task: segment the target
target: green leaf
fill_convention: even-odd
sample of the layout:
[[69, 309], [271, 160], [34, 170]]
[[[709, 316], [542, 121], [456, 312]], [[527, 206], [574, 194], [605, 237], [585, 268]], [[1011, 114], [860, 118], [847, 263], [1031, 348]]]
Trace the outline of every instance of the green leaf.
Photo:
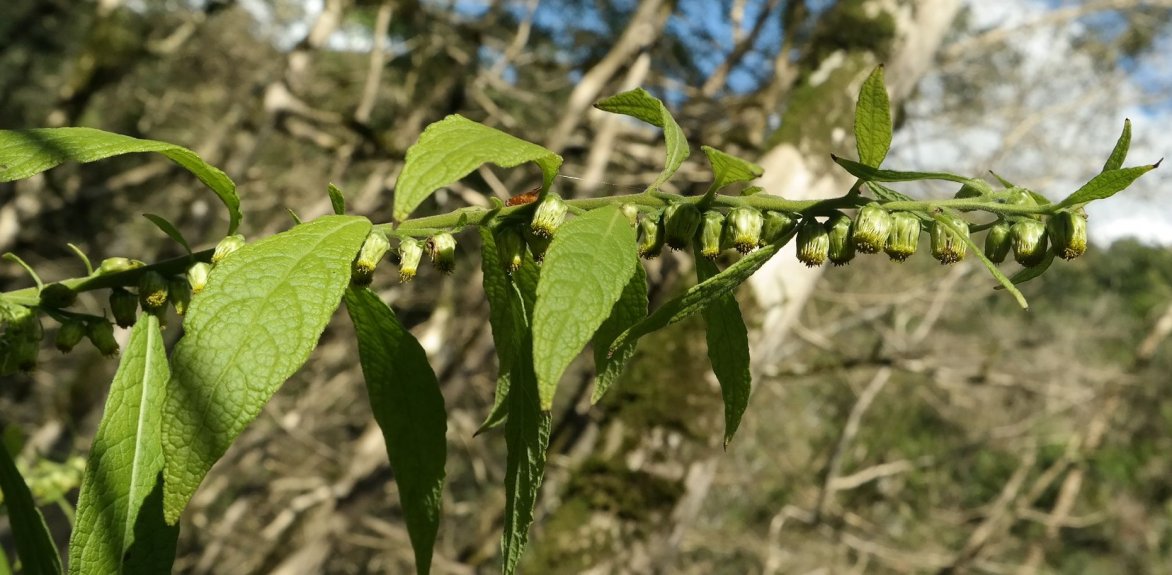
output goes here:
[[1043, 260], [1037, 266], [1023, 268], [1008, 279], [1015, 286], [1030, 281], [1040, 276], [1051, 266], [1055, 259], [1053, 251], [1047, 251]]
[[535, 162], [543, 172], [543, 189], [548, 189], [563, 161], [560, 156], [545, 148], [457, 115], [451, 115], [427, 127], [416, 142], [407, 151], [406, 162], [396, 184], [394, 196], [394, 218], [399, 221], [403, 220], [436, 190], [461, 179], [483, 164], [490, 163], [509, 168], [528, 162]]
[[22, 573], [30, 575], [58, 575], [62, 573], [60, 558], [44, 520], [32, 497], [30, 490], [22, 477], [6, 447], [0, 441], [0, 490], [3, 494], [13, 541], [18, 555], [23, 565]]
[[690, 154], [690, 148], [681, 128], [661, 101], [640, 87], [596, 102], [594, 106], [600, 110], [633, 117], [663, 129], [666, 148], [665, 168], [647, 190], [656, 190], [671, 178]]
[[1129, 119], [1125, 119], [1123, 130], [1116, 143], [1108, 159], [1105, 163], [1101, 171], [1105, 172], [1122, 168], [1124, 162], [1130, 146], [1131, 138], [1131, 123]]
[[542, 410], [550, 410], [558, 382], [567, 367], [590, 340], [620, 297], [637, 264], [635, 231], [618, 207], [612, 205], [588, 212], [562, 225], [547, 251], [538, 285], [532, 325], [534, 366], [537, 375]]
[[508, 392], [513, 362], [523, 339], [529, 331], [528, 327], [536, 295], [536, 288], [539, 269], [528, 253], [521, 267], [510, 277], [503, 269], [492, 232], [486, 227], [479, 227], [482, 244], [482, 265], [483, 285], [490, 307], [489, 318], [499, 366], [494, 404], [487, 418], [476, 431], [477, 435], [504, 422], [508, 412]]
[[315, 346], [349, 282], [352, 261], [372, 226], [362, 217], [326, 216], [240, 248], [213, 268], [204, 291], [194, 298], [184, 319], [185, 334], [172, 353], [172, 377], [164, 407], [163, 434], [166, 520], [173, 525], [211, 466], [259, 412], [278, 387], [303, 364]]
[[[123, 557], [136, 540], [136, 525], [142, 520], [147, 541], [139, 542], [143, 549], [175, 542], [179, 526], [167, 526], [160, 517], [139, 515], [144, 503], [155, 488], [164, 464], [161, 437], [163, 422], [163, 404], [170, 375], [159, 319], [151, 314], [143, 314], [132, 330], [129, 341], [124, 349], [106, 401], [106, 407], [94, 439], [79, 494], [76, 521], [69, 548], [69, 573], [123, 573]], [[171, 564], [169, 559], [165, 565], [159, 565], [156, 572], [170, 571]]]
[[344, 194], [341, 189], [332, 183], [329, 183], [327, 189], [332, 208], [335, 215], [345, 215], [346, 207]]
[[[731, 292], [715, 298], [702, 312], [706, 325], [706, 339], [709, 359], [720, 386], [724, 405], [725, 426], [724, 441], [725, 448], [732, 440], [749, 402], [751, 387], [750, 360], [748, 334], [738, 303]], [[714, 263], [697, 253], [695, 257], [698, 281], [702, 282], [718, 275], [720, 271]]]
[[512, 382], [508, 392], [509, 416], [506, 425], [507, 460], [506, 465], [506, 506], [502, 539], [502, 568], [504, 575], [513, 575], [528, 543], [528, 532], [533, 520], [536, 502], [543, 478], [552, 419], [550, 414], [541, 407], [536, 376], [533, 369], [532, 339], [526, 336], [513, 363]]
[[189, 171], [217, 194], [229, 211], [229, 235], [235, 234], [241, 218], [240, 204], [233, 181], [218, 169], [208, 164], [191, 150], [164, 142], [140, 139], [90, 128], [66, 127], [12, 131], [0, 130], [0, 183], [26, 178], [57, 166], [67, 161], [90, 162], [128, 153], [155, 152], [162, 154]]
[[193, 252], [190, 246], [181, 233], [173, 224], [163, 217], [155, 214], [148, 213], [144, 213], [143, 216], [153, 223], [168, 236], [182, 246], [189, 254]]
[[944, 172], [920, 172], [879, 169], [855, 162], [832, 154], [832, 159], [852, 175], [864, 180], [882, 182], [900, 182], [924, 180], [937, 180], [950, 181], [970, 185], [983, 193], [987, 193], [992, 191], [988, 183], [981, 179], [971, 178]]
[[889, 100], [884, 81], [884, 66], [878, 66], [863, 83], [857, 100], [854, 126], [857, 150], [862, 164], [877, 168], [886, 156], [891, 144], [893, 129]]
[[1022, 293], [1014, 286], [1012, 281], [984, 254], [983, 247], [978, 245], [967, 231], [958, 229], [953, 223], [951, 218], [946, 217], [942, 214], [938, 214], [933, 218], [965, 241], [969, 248], [969, 252], [974, 253], [987, 269], [1001, 285], [1013, 295], [1020, 306], [1024, 309], [1028, 309], [1028, 302]]
[[621, 296], [612, 308], [610, 314], [594, 335], [591, 341], [596, 371], [596, 378], [591, 403], [596, 404], [621, 376], [629, 359], [635, 354], [635, 341], [630, 342], [611, 354], [610, 347], [619, 334], [647, 316], [648, 307], [648, 289], [646, 272], [642, 265], [636, 264], [634, 272], [624, 289]]
[[690, 288], [683, 294], [665, 303], [639, 322], [623, 332], [610, 347], [610, 352], [614, 354], [625, 345], [645, 335], [682, 320], [697, 312], [701, 311], [721, 296], [729, 294], [775, 255], [794, 233], [792, 232], [773, 244], [765, 246], [742, 258], [718, 274], [703, 281]]
[[712, 167], [714, 178], [711, 188], [713, 192], [731, 184], [751, 181], [761, 176], [764, 170], [761, 166], [709, 146], [704, 145], [700, 147], [707, 157]]
[[1159, 167], [1161, 160], [1154, 164], [1128, 168], [1122, 168], [1105, 171], [1097, 175], [1057, 205], [1058, 208], [1065, 208], [1087, 203], [1096, 200], [1108, 198], [1128, 187], [1137, 179], [1144, 174]]
[[400, 494], [400, 501], [415, 554], [417, 573], [430, 573], [433, 549], [440, 521], [446, 457], [446, 413], [438, 382], [423, 348], [398, 320], [392, 310], [371, 290], [351, 288], [345, 294], [345, 302], [357, 335], [360, 360], [373, 412], [385, 438], [387, 451]]

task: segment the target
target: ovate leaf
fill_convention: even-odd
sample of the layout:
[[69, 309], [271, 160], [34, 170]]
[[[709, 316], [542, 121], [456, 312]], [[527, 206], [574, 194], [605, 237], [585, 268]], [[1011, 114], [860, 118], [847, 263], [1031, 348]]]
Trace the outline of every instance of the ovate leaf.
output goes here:
[[1087, 203], [1096, 200], [1108, 198], [1128, 187], [1137, 179], [1144, 174], [1159, 167], [1162, 160], [1151, 165], [1114, 169], [1100, 173], [1058, 204], [1058, 208], [1065, 208]]
[[648, 289], [646, 272], [641, 265], [636, 264], [634, 272], [624, 289], [620, 298], [614, 305], [609, 315], [592, 338], [591, 343], [593, 349], [596, 377], [591, 403], [597, 403], [621, 376], [629, 360], [635, 353], [635, 342], [630, 342], [611, 354], [610, 347], [614, 340], [624, 331], [647, 316], [648, 306]]
[[507, 463], [506, 468], [506, 506], [502, 539], [502, 568], [504, 575], [513, 575], [528, 543], [528, 532], [533, 520], [535, 507], [543, 477], [551, 425], [551, 415], [541, 407], [536, 378], [533, 369], [533, 357], [530, 338], [526, 336], [513, 363], [512, 379], [508, 394], [509, 414], [506, 426]]
[[23, 179], [55, 167], [67, 161], [90, 162], [128, 153], [155, 152], [162, 154], [189, 171], [217, 194], [229, 211], [229, 234], [234, 234], [241, 218], [240, 205], [233, 182], [220, 170], [208, 164], [191, 150], [164, 142], [140, 139], [90, 128], [67, 127], [12, 131], [0, 130], [0, 182]]
[[[170, 374], [158, 317], [152, 314], [143, 314], [134, 326], [110, 388], [102, 418], [94, 439], [79, 493], [76, 520], [69, 547], [69, 573], [126, 573], [122, 558], [136, 541], [136, 533], [147, 539], [138, 542], [138, 549], [175, 546], [179, 526], [167, 526], [160, 515], [140, 514], [145, 502], [158, 484], [158, 477], [164, 465], [161, 437], [163, 421], [163, 404]], [[172, 556], [155, 565], [154, 572], [170, 572]]]
[[1103, 167], [1102, 172], [1116, 170], [1122, 167], [1129, 149], [1131, 138], [1131, 124], [1129, 119], [1125, 119], [1124, 127], [1108, 159]]
[[58, 552], [42, 516], [33, 499], [30, 491], [3, 442], [0, 442], [0, 490], [3, 494], [15, 549], [23, 565], [23, 573], [30, 575], [61, 575], [62, 568]]
[[[750, 360], [747, 330], [737, 301], [731, 292], [715, 298], [702, 312], [706, 326], [706, 339], [709, 359], [720, 386], [724, 405], [725, 426], [724, 443], [726, 447], [731, 441], [739, 425], [749, 400], [751, 389]], [[720, 271], [713, 262], [697, 253], [695, 258], [698, 280], [702, 282], [717, 275]]]
[[681, 128], [661, 101], [640, 87], [596, 102], [595, 107], [604, 111], [633, 117], [663, 129], [666, 149], [665, 168], [648, 189], [653, 190], [657, 189], [670, 179], [690, 154], [690, 148]]
[[350, 277], [351, 263], [372, 226], [362, 217], [326, 216], [240, 248], [215, 266], [203, 291], [193, 299], [184, 321], [185, 334], [172, 354], [172, 381], [165, 401], [163, 433], [165, 492], [164, 504], [168, 523], [174, 523], [212, 465], [259, 412], [279, 386], [305, 362], [337, 306]]
[[759, 177], [763, 174], [764, 170], [761, 166], [709, 146], [704, 145], [700, 147], [707, 157], [712, 167], [714, 180], [711, 186], [712, 191], [718, 190], [727, 185], [750, 181]]
[[399, 487], [400, 500], [415, 555], [417, 572], [424, 575], [430, 572], [433, 549], [439, 526], [446, 457], [446, 413], [438, 382], [421, 345], [397, 319], [392, 310], [367, 288], [350, 288], [345, 295], [345, 302], [356, 331], [360, 359], [372, 409], [385, 438], [390, 463]]
[[536, 163], [543, 172], [543, 187], [548, 189], [563, 161], [560, 156], [545, 148], [457, 115], [451, 115], [427, 127], [416, 142], [408, 150], [404, 167], [397, 181], [394, 196], [394, 219], [402, 221], [437, 189], [457, 181], [487, 162], [507, 168], [530, 162]]
[[683, 294], [665, 303], [642, 320], [623, 332], [610, 346], [610, 353], [615, 353], [625, 345], [645, 335], [682, 320], [704, 309], [718, 298], [731, 292], [753, 274], [781, 249], [785, 242], [779, 241], [773, 244], [767, 245], [744, 257], [718, 274], [705, 280], [690, 288]]
[[550, 410], [558, 382], [568, 366], [590, 340], [620, 297], [637, 264], [635, 232], [629, 221], [616, 206], [608, 206], [585, 213], [562, 225], [546, 253], [538, 286], [532, 326], [534, 367], [537, 375], [542, 410]]
[[861, 87], [856, 107], [854, 126], [857, 150], [862, 164], [877, 168], [882, 162], [890, 147], [893, 130], [889, 99], [884, 82], [884, 68], [880, 65], [870, 74]]

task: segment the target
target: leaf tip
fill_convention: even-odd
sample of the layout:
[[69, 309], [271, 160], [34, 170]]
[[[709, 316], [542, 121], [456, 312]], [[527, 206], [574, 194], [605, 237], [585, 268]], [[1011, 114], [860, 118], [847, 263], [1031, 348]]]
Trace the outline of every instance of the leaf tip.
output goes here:
[[1159, 160], [1152, 165], [1151, 164], [1151, 169], [1155, 169], [1159, 168], [1162, 163], [1164, 159], [1165, 158], [1160, 158]]

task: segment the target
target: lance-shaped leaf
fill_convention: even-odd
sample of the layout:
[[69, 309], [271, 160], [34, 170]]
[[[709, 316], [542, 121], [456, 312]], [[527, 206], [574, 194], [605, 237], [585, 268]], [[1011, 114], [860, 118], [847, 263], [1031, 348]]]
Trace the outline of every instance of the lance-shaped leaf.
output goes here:
[[[170, 374], [158, 317], [145, 313], [134, 326], [110, 388], [102, 418], [93, 442], [78, 498], [76, 521], [69, 548], [69, 573], [126, 573], [123, 557], [135, 542], [139, 549], [174, 547], [178, 534], [178, 526], [168, 526], [159, 514], [140, 513], [149, 495], [159, 486], [158, 477], [164, 465], [161, 437], [163, 418], [162, 408]], [[170, 572], [173, 555], [154, 565], [154, 572]], [[136, 534], [146, 537], [144, 541], [136, 541]]]
[[1025, 297], [1009, 278], [986, 256], [982, 247], [977, 245], [969, 233], [956, 227], [952, 219], [942, 214], [938, 214], [933, 218], [967, 243], [970, 252], [975, 254], [986, 268], [1001, 285], [999, 287], [1006, 289], [1012, 294], [1020, 306], [1024, 309], [1028, 309], [1028, 303]]
[[1127, 168], [1122, 168], [1105, 171], [1097, 175], [1057, 205], [1058, 208], [1065, 208], [1083, 204], [1096, 200], [1108, 198], [1128, 187], [1137, 179], [1144, 174], [1159, 167], [1162, 162], [1162, 159], [1154, 164]]
[[[1042, 275], [1054, 262], [1055, 256], [1053, 250], [1048, 250], [1042, 260], [1035, 266], [1023, 268], [1008, 279], [1015, 286], [1030, 281]], [[998, 288], [1006, 287], [1003, 285]]]
[[[706, 339], [709, 359], [720, 386], [724, 405], [725, 426], [724, 443], [726, 448], [733, 438], [748, 404], [751, 390], [750, 360], [747, 330], [737, 301], [731, 292], [715, 298], [702, 312], [706, 326]], [[713, 261], [696, 254], [696, 264], [698, 281], [702, 282], [718, 275], [719, 270]]]
[[172, 223], [165, 218], [156, 214], [144, 213], [143, 216], [153, 223], [169, 237], [181, 245], [189, 254], [192, 253], [190, 246], [181, 233]]
[[839, 157], [832, 154], [832, 159], [849, 173], [863, 180], [881, 182], [900, 182], [924, 180], [937, 180], [950, 181], [970, 185], [982, 194], [992, 192], [991, 186], [983, 180], [944, 172], [931, 172], [903, 171], [879, 169]]
[[639, 321], [646, 317], [648, 308], [648, 289], [646, 272], [641, 265], [637, 264], [631, 277], [624, 289], [620, 298], [613, 306], [610, 314], [596, 332], [591, 341], [596, 372], [596, 378], [591, 399], [592, 404], [597, 403], [621, 376], [628, 362], [635, 352], [635, 342], [631, 341], [611, 355], [610, 346], [621, 333]]
[[647, 189], [652, 190], [657, 189], [670, 179], [690, 154], [690, 148], [681, 128], [661, 101], [640, 87], [596, 102], [595, 107], [601, 110], [633, 117], [663, 129], [666, 149], [665, 168]]
[[637, 264], [635, 232], [626, 216], [614, 205], [588, 212], [562, 225], [546, 253], [538, 286], [532, 324], [534, 368], [538, 378], [542, 410], [550, 410], [558, 382], [568, 366], [590, 340], [620, 297]]
[[682, 320], [702, 310], [718, 298], [731, 292], [761, 267], [780, 250], [783, 245], [792, 236], [792, 232], [775, 243], [763, 247], [742, 258], [718, 274], [705, 280], [690, 288], [682, 294], [665, 303], [642, 320], [623, 332], [610, 346], [610, 353], [616, 353], [625, 345], [632, 342], [645, 335]]
[[229, 211], [229, 235], [235, 233], [241, 218], [239, 199], [236, 194], [234, 182], [218, 169], [208, 164], [191, 150], [164, 142], [140, 139], [90, 128], [68, 127], [12, 131], [0, 130], [0, 182], [23, 179], [55, 167], [67, 161], [90, 162], [128, 153], [157, 152], [167, 157], [189, 171], [217, 194]]
[[543, 188], [548, 189], [563, 161], [560, 156], [545, 148], [457, 115], [451, 115], [427, 127], [416, 142], [408, 150], [404, 167], [396, 183], [394, 197], [394, 218], [399, 221], [406, 219], [412, 211], [438, 189], [461, 179], [485, 163], [492, 163], [508, 169], [530, 161], [536, 163], [543, 172]]
[[764, 170], [761, 166], [704, 144], [701, 148], [708, 159], [712, 168], [714, 180], [710, 188], [714, 192], [728, 185], [736, 183], [747, 182], [759, 177], [763, 174]]
[[329, 183], [327, 189], [332, 209], [335, 215], [345, 215], [346, 207], [345, 197], [343, 191], [333, 183]]
[[307, 360], [349, 282], [351, 263], [372, 226], [362, 217], [327, 216], [245, 246], [215, 266], [203, 291], [192, 302], [184, 319], [185, 335], [172, 354], [172, 379], [165, 402], [163, 433], [165, 491], [164, 504], [168, 523], [174, 523], [212, 465], [259, 412], [279, 386]]
[[854, 126], [857, 150], [862, 164], [877, 168], [886, 156], [891, 144], [893, 129], [889, 100], [884, 81], [884, 68], [880, 65], [870, 74], [861, 87], [856, 107]]
[[43, 518], [33, 499], [30, 491], [3, 442], [0, 442], [0, 491], [3, 495], [11, 530], [12, 539], [23, 566], [23, 573], [31, 575], [61, 575], [62, 569], [59, 555]]
[[526, 336], [513, 363], [512, 382], [508, 393], [509, 413], [506, 428], [507, 461], [506, 466], [506, 505], [502, 538], [502, 570], [505, 575], [513, 575], [528, 543], [528, 531], [533, 521], [535, 505], [543, 478], [552, 419], [550, 414], [541, 407], [536, 378], [533, 368], [532, 340]]
[[513, 362], [523, 340], [526, 336], [535, 298], [539, 269], [528, 253], [519, 269], [510, 277], [503, 269], [492, 232], [486, 227], [479, 227], [482, 244], [482, 267], [483, 285], [490, 307], [489, 319], [499, 367], [494, 404], [489, 414], [476, 433], [481, 433], [503, 422], [508, 412], [508, 393]]
[[432, 554], [440, 520], [446, 456], [446, 412], [436, 376], [428, 363], [426, 352], [414, 337], [397, 319], [392, 310], [367, 288], [350, 288], [345, 295], [345, 302], [357, 334], [359, 355], [373, 413], [384, 435], [389, 460], [399, 487], [400, 500], [415, 555], [417, 574], [430, 573]]
[[1118, 169], [1122, 167], [1129, 149], [1131, 140], [1131, 123], [1129, 119], [1125, 119], [1123, 130], [1116, 143], [1108, 159], [1105, 163], [1101, 171], [1105, 172]]

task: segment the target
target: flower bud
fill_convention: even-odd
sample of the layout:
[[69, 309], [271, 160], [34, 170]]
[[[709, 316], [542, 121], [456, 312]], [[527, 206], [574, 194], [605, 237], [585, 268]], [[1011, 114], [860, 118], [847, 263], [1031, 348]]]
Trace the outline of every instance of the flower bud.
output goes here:
[[119, 287], [115, 287], [111, 291], [109, 298], [109, 306], [116, 322], [119, 327], [126, 328], [133, 326], [136, 322], [139, 302], [139, 298], [135, 295], [123, 288]]
[[1022, 219], [1013, 224], [1011, 228], [1011, 233], [1014, 257], [1019, 264], [1026, 267], [1033, 267], [1041, 263], [1045, 257], [1047, 249], [1046, 229], [1042, 222], [1031, 219]]
[[402, 238], [398, 247], [399, 255], [400, 281], [404, 283], [411, 281], [416, 275], [423, 253], [423, 246], [420, 241], [410, 238]]
[[138, 295], [139, 303], [144, 311], [151, 313], [156, 313], [165, 308], [168, 300], [168, 281], [158, 273], [154, 271], [149, 271], [141, 276], [138, 286]]
[[97, 273], [98, 276], [133, 270], [144, 266], [144, 262], [123, 257], [114, 257], [104, 259], [99, 266]]
[[1052, 248], [1055, 254], [1064, 259], [1070, 260], [1080, 256], [1086, 251], [1087, 243], [1087, 221], [1085, 215], [1069, 211], [1061, 211], [1051, 216], [1047, 222], [1047, 230]]
[[240, 234], [235, 234], [224, 237], [217, 245], [211, 259], [213, 265], [221, 261], [232, 253], [244, 246], [246, 242], [244, 236]]
[[709, 210], [704, 212], [699, 232], [700, 238], [700, 252], [703, 257], [710, 259], [715, 259], [722, 250], [722, 237], [725, 227], [725, 216], [718, 211], [714, 210]]
[[95, 319], [87, 323], [86, 330], [87, 337], [99, 352], [106, 357], [111, 357], [119, 352], [119, 346], [114, 337], [113, 330], [113, 326], [107, 321], [103, 319]]
[[355, 259], [352, 264], [351, 282], [357, 286], [369, 286], [372, 280], [374, 269], [390, 249], [390, 244], [387, 237], [382, 231], [372, 230], [368, 235]]
[[664, 232], [666, 244], [675, 251], [687, 248], [698, 229], [702, 215], [695, 204], [686, 202], [679, 202], [669, 205], [664, 211], [663, 219], [665, 231]]
[[661, 224], [662, 212], [658, 212], [654, 214], [645, 214], [640, 221], [640, 243], [638, 247], [638, 252], [641, 257], [648, 259], [652, 259], [659, 256], [665, 243], [665, 239], [664, 228]]
[[453, 235], [447, 232], [442, 232], [433, 236], [427, 240], [427, 247], [429, 256], [437, 270], [446, 274], [454, 271], [455, 265], [455, 255], [456, 241]]
[[797, 233], [797, 259], [809, 267], [816, 267], [822, 265], [827, 260], [830, 244], [828, 234], [824, 226], [812, 217], [806, 217], [799, 225]]
[[825, 225], [827, 232], [829, 244], [828, 257], [835, 266], [847, 265], [855, 256], [855, 246], [852, 235], [853, 224], [849, 217], [841, 213], [836, 213], [828, 219]]
[[530, 228], [535, 235], [549, 238], [553, 236], [559, 226], [563, 223], [568, 209], [561, 197], [551, 192], [536, 206]]
[[86, 327], [85, 322], [75, 319], [70, 319], [63, 323], [57, 333], [55, 341], [56, 348], [63, 353], [69, 353], [81, 340], [86, 334]]
[[991, 261], [995, 263], [1002, 263], [1005, 259], [1011, 247], [1011, 229], [1008, 223], [1002, 222], [998, 222], [989, 229], [985, 237], [984, 250], [985, 256]]
[[189, 306], [193, 291], [188, 282], [182, 278], [173, 278], [169, 281], [168, 290], [168, 298], [172, 304], [177, 315], [181, 316], [185, 315], [186, 311]]
[[743, 254], [748, 253], [757, 248], [761, 240], [764, 218], [758, 210], [750, 207], [736, 207], [729, 211], [727, 220], [731, 233], [733, 246]]
[[884, 249], [891, 259], [902, 262], [915, 253], [918, 243], [921, 226], [919, 218], [912, 213], [900, 211], [892, 213], [891, 231], [889, 235]]
[[620, 207], [621, 212], [626, 216], [632, 226], [636, 226], [638, 222], [639, 210], [637, 206], [633, 204], [622, 204]]
[[879, 205], [869, 204], [859, 209], [856, 218], [852, 236], [857, 250], [862, 253], [869, 254], [875, 254], [884, 249], [892, 229], [892, 214]]
[[[931, 248], [933, 257], [943, 264], [954, 264], [964, 258], [968, 247], [963, 237], [937, 220], [933, 220], [930, 229]], [[950, 214], [946, 214], [941, 217], [947, 218], [952, 226], [963, 233], [964, 237], [968, 237], [968, 223], [962, 218]]]
[[534, 260], [538, 263], [542, 262], [547, 251], [552, 242], [552, 238], [540, 236], [533, 233], [530, 228], [526, 227], [520, 229], [525, 242], [533, 256]]
[[524, 261], [525, 241], [521, 231], [513, 226], [500, 226], [494, 233], [494, 240], [497, 248], [499, 261], [506, 272], [511, 274], [520, 268]]
[[197, 294], [201, 292], [206, 285], [211, 268], [210, 264], [203, 262], [197, 262], [190, 267], [187, 272], [187, 279], [193, 294]]
[[797, 227], [799, 220], [797, 216], [786, 212], [774, 211], [766, 211], [763, 216], [763, 221], [760, 245], [763, 246], [772, 244], [780, 240], [789, 234]]

